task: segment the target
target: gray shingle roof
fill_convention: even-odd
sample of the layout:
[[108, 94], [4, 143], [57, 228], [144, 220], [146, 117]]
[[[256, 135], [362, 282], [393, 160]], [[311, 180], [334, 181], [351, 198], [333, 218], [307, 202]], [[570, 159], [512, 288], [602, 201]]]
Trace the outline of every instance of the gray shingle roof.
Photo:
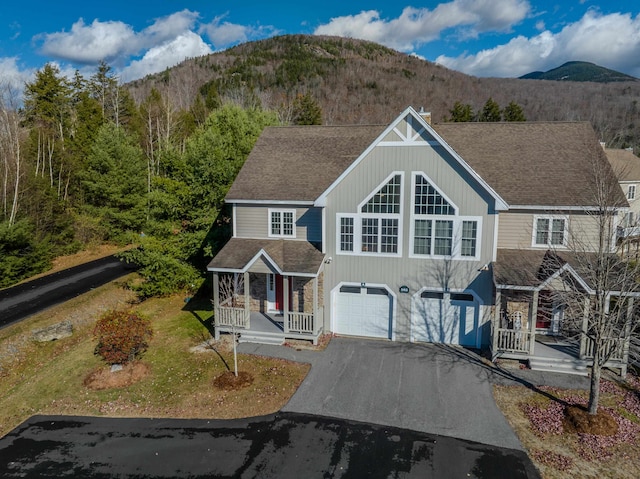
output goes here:
[[626, 267], [626, 263], [614, 254], [606, 254], [600, 257], [597, 253], [543, 250], [498, 249], [496, 261], [493, 265], [494, 282], [499, 285], [505, 285], [531, 287], [537, 288], [567, 263], [589, 288], [594, 289], [596, 265], [603, 260], [606, 264], [607, 277], [604, 286], [611, 291], [619, 291], [634, 292], [638, 289], [635, 280], [629, 284], [630, 275]]
[[[511, 205], [570, 206], [587, 206], [595, 204], [594, 192], [593, 161], [609, 182], [617, 182], [593, 129], [587, 122], [517, 122], [487, 123], [475, 122], [471, 123], [450, 123], [435, 125], [435, 129], [454, 150]], [[621, 190], [616, 188], [610, 204], [624, 204], [625, 200]]]
[[[613, 172], [591, 126], [585, 122], [521, 122], [475, 123], [449, 123], [434, 125], [436, 132], [510, 205], [583, 207], [595, 204], [591, 160], [601, 168], [608, 180], [617, 183], [610, 204], [627, 205]], [[386, 125], [373, 126], [331, 126], [269, 127], [264, 130], [227, 195], [227, 201], [247, 200], [252, 201], [315, 201], [339, 176], [385, 129]]]
[[621, 181], [640, 181], [640, 158], [634, 155], [632, 151], [621, 149], [613, 149], [607, 148], [605, 151], [606, 155], [610, 162], [615, 173]]
[[309, 275], [317, 274], [324, 258], [324, 254], [311, 243], [304, 241], [273, 239], [254, 239], [232, 238], [208, 265], [208, 270], [242, 270], [246, 267], [248, 262], [256, 256], [263, 249], [284, 273], [299, 273]]
[[244, 165], [226, 196], [226, 201], [241, 200], [308, 201], [313, 201], [338, 178], [341, 173], [383, 132], [386, 126], [315, 126], [267, 127], [259, 138]]

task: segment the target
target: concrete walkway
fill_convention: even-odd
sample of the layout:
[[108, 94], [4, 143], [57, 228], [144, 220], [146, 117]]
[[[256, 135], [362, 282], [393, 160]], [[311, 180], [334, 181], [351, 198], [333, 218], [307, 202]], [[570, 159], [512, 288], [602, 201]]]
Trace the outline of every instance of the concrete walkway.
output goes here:
[[282, 411], [335, 417], [397, 427], [469, 440], [496, 446], [522, 450], [522, 445], [496, 405], [492, 395], [491, 370], [478, 356], [461, 348], [432, 344], [414, 344], [351, 338], [334, 338], [324, 352], [299, 351], [289, 348], [245, 343], [239, 346], [241, 352], [276, 357], [309, 363], [313, 366], [308, 376]]

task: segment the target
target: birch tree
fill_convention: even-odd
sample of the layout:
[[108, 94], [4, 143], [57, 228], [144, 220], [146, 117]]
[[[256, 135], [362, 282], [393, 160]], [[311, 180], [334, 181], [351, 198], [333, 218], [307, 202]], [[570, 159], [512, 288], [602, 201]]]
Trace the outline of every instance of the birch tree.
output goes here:
[[19, 199], [21, 192], [21, 181], [24, 174], [23, 159], [21, 147], [22, 137], [21, 116], [17, 107], [18, 93], [9, 85], [2, 85], [0, 89], [0, 162], [2, 170], [2, 202], [3, 216], [10, 228], [15, 223], [19, 207]]

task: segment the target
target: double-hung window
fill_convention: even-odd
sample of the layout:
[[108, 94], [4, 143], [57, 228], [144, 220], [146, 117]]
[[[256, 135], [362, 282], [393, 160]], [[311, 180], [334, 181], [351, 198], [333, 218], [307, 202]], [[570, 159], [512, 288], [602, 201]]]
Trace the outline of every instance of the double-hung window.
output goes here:
[[566, 238], [567, 219], [565, 217], [549, 216], [538, 216], [534, 218], [533, 246], [565, 246]]
[[438, 190], [424, 173], [416, 172], [413, 178], [413, 197], [411, 255], [419, 257], [423, 256], [465, 258], [477, 259], [479, 252], [478, 248], [481, 218], [459, 216], [457, 207], [442, 193]]
[[631, 200], [635, 199], [636, 190], [636, 186], [634, 185], [630, 185], [628, 186], [627, 195], [627, 199]]
[[295, 218], [296, 214], [295, 210], [279, 210], [269, 209], [269, 236], [274, 237], [295, 237]]
[[393, 173], [370, 195], [359, 205], [357, 214], [338, 215], [338, 250], [342, 253], [396, 255], [400, 254], [401, 237], [402, 183], [403, 175], [399, 173]]

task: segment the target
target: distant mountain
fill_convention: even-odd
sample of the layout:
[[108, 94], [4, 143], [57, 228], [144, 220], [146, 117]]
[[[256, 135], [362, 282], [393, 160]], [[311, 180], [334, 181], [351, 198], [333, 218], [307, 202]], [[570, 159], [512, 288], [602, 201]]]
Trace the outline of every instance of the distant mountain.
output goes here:
[[543, 72], [538, 71], [529, 73], [518, 78], [527, 79], [582, 82], [594, 82], [603, 83], [633, 81], [638, 81], [638, 79], [629, 75], [602, 67], [589, 62], [576, 61], [572, 61], [564, 64], [559, 67]]

